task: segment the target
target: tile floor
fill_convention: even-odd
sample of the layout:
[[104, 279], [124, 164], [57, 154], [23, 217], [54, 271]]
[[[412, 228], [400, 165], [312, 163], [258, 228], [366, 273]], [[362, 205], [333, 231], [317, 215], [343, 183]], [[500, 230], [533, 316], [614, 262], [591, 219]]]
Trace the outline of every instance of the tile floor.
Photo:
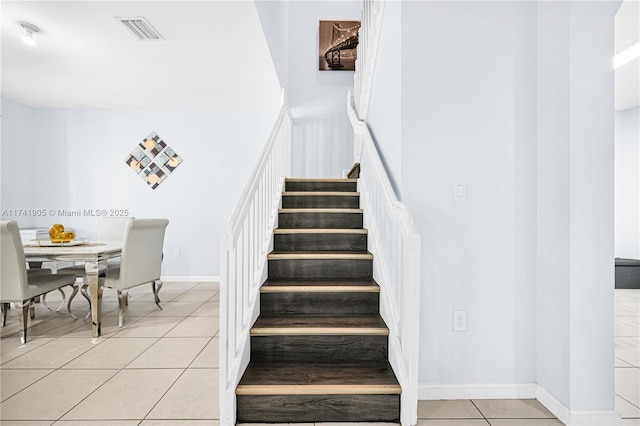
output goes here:
[[[41, 303], [37, 305], [36, 319], [30, 322], [28, 344], [19, 345], [17, 318], [12, 310], [7, 327], [0, 331], [0, 424], [4, 426], [25, 425], [87, 426], [218, 425], [218, 288], [216, 283], [166, 283], [161, 292], [164, 310], [155, 307], [150, 289], [145, 287], [132, 290], [124, 329], [117, 328], [117, 302], [113, 291], [105, 290], [104, 304], [103, 338], [91, 339], [89, 322], [68, 316], [65, 310], [49, 312]], [[562, 424], [536, 400], [460, 400], [456, 401], [420, 401], [418, 426], [452, 425], [537, 426]], [[640, 291], [618, 290], [616, 294], [616, 404], [627, 425], [640, 425], [640, 313]], [[82, 297], [77, 297], [72, 305], [78, 317], [87, 314], [88, 306]], [[55, 309], [61, 295], [55, 293], [48, 296], [47, 303]]]

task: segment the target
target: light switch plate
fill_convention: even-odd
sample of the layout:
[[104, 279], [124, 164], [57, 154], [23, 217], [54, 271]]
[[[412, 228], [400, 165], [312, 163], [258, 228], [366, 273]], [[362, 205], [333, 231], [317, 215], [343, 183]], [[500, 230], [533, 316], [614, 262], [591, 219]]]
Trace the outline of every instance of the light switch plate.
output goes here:
[[462, 182], [457, 182], [453, 184], [453, 197], [454, 201], [466, 201], [467, 197], [467, 192], [466, 183]]

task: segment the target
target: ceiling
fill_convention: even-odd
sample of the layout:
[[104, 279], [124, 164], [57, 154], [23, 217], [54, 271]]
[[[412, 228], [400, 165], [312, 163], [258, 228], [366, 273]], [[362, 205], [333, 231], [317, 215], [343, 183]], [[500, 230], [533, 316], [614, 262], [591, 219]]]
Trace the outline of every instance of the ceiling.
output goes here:
[[[208, 108], [221, 109], [270, 107], [279, 94], [279, 84], [253, 1], [58, 1], [13, 1], [1, 0], [1, 66], [2, 96], [36, 108]], [[627, 109], [640, 104], [640, 58], [616, 70], [616, 109]], [[640, 39], [640, 0], [625, 0], [616, 15], [616, 53]], [[165, 39], [161, 41], [139, 41], [116, 20], [115, 16], [145, 16]], [[21, 40], [24, 33], [20, 22], [28, 22], [40, 28], [35, 47], [26, 46]]]
[[[280, 94], [279, 84], [253, 1], [1, 1], [2, 96], [36, 108], [203, 108], [224, 109], [273, 107]], [[144, 16], [165, 39], [160, 41], [139, 41], [117, 20], [115, 16]], [[38, 45], [32, 47], [25, 45], [21, 39], [25, 33], [20, 22], [27, 22], [39, 27], [40, 32], [34, 35]]]

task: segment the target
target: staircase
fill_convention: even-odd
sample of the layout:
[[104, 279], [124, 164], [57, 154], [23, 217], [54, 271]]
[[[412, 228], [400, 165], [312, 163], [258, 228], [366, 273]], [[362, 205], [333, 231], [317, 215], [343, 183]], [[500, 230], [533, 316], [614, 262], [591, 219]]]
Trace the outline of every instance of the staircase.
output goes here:
[[379, 314], [379, 288], [372, 278], [373, 257], [367, 250], [367, 232], [363, 227], [363, 214], [359, 204], [356, 179], [287, 179], [278, 218], [279, 228], [274, 230], [274, 251], [268, 255], [268, 278], [260, 290], [260, 315], [251, 329], [251, 342], [250, 362], [236, 389], [237, 423], [366, 422], [398, 422], [400, 418], [400, 387], [388, 361], [388, 329]]

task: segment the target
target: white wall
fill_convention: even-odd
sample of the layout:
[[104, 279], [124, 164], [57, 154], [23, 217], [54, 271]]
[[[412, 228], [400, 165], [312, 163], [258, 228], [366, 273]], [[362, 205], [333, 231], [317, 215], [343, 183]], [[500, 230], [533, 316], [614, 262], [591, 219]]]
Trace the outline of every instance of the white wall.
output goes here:
[[[535, 4], [523, 2], [492, 3], [478, 2], [407, 2], [402, 4], [402, 195], [415, 215], [417, 227], [422, 236], [422, 309], [419, 381], [432, 387], [477, 384], [518, 384], [535, 382], [535, 87]], [[452, 323], [453, 310], [467, 310], [468, 332], [453, 332]], [[467, 182], [467, 202], [453, 202], [453, 182]]]
[[571, 411], [614, 410], [613, 334], [614, 179], [614, 85], [612, 68], [614, 16], [618, 2], [543, 2], [538, 4], [538, 194], [537, 201], [538, 223], [538, 343], [538, 385]]
[[361, 20], [361, 1], [294, 1], [289, 3], [289, 50], [288, 54], [289, 66], [288, 74], [289, 100], [294, 120], [294, 126], [292, 136], [292, 175], [302, 177], [341, 177], [344, 169], [348, 170], [353, 164], [352, 132], [346, 113], [346, 95], [348, 90], [353, 88], [353, 71], [318, 71], [318, 26], [320, 20]]
[[615, 139], [615, 252], [616, 257], [640, 259], [640, 106], [630, 109], [616, 112], [615, 117], [616, 134]]
[[[568, 422], [589, 410], [603, 410], [606, 425], [616, 418], [613, 412], [613, 73], [611, 68], [614, 2], [449, 2], [392, 2], [390, 19], [385, 18], [369, 123], [395, 182], [414, 215], [418, 231], [422, 234], [422, 308], [419, 381], [430, 397], [496, 395], [494, 385], [505, 385], [498, 394], [514, 397], [529, 383], [538, 385], [539, 393]], [[452, 332], [452, 311], [459, 309], [468, 311], [468, 332]], [[385, 103], [396, 109], [398, 96], [385, 88], [391, 86], [401, 90], [401, 124], [398, 128], [395, 109], [385, 118]], [[453, 202], [453, 182], [467, 183], [467, 202]], [[390, 49], [391, 44], [400, 49], [400, 85], [397, 80], [397, 52]], [[401, 142], [383, 140], [400, 135]]]
[[397, 197], [401, 199], [402, 165], [401, 149], [402, 133], [402, 44], [401, 31], [402, 27], [401, 2], [389, 1], [385, 3], [384, 17], [380, 31], [381, 37], [378, 54], [378, 63], [375, 70], [368, 117], [367, 120], [369, 128]]
[[289, 2], [280, 0], [254, 0], [255, 5], [262, 25], [266, 40], [268, 44], [273, 63], [280, 82], [280, 86], [288, 92], [288, 76], [289, 60], [288, 56], [289, 34]]
[[[265, 142], [275, 118], [277, 103], [273, 111], [221, 110], [34, 110], [3, 99], [5, 105], [10, 105], [21, 114], [8, 115], [6, 106], [3, 112], [2, 154], [3, 158], [3, 185], [16, 185], [13, 191], [2, 192], [2, 208], [19, 208], [25, 204], [22, 194], [33, 192], [31, 204], [34, 208], [59, 209], [126, 209], [134, 217], [167, 217], [170, 221], [166, 236], [163, 275], [200, 277], [219, 275], [219, 242], [235, 203]], [[183, 158], [183, 163], [154, 191], [124, 163], [127, 154], [152, 131], [154, 131]], [[70, 217], [48, 216], [33, 221], [29, 218], [18, 218], [20, 226], [33, 224], [45, 227], [58, 222], [75, 228], [78, 236], [96, 236], [98, 224], [98, 217]], [[32, 180], [19, 180], [18, 163], [5, 169], [4, 156], [20, 150], [21, 158], [30, 157], [34, 172]], [[6, 132], [7, 122], [12, 128], [33, 129], [33, 141], [27, 156], [24, 152], [20, 131]], [[181, 258], [175, 258], [175, 250], [181, 250]]]
[[[0, 210], [11, 209], [29, 209], [34, 207], [35, 196], [34, 137], [35, 129], [32, 125], [33, 115], [33, 110], [18, 103], [3, 99], [0, 103], [1, 116], [0, 159]], [[34, 226], [35, 221], [34, 216], [22, 216], [20, 224], [24, 227]], [[2, 219], [14, 219], [18, 217], [10, 212], [0, 212]]]

